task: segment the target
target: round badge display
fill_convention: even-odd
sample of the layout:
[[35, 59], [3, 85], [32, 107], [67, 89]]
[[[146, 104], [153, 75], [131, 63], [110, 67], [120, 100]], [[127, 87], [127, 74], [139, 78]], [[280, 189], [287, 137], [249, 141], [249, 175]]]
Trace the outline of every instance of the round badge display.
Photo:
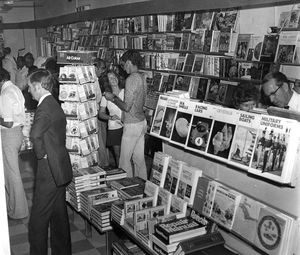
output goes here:
[[281, 240], [281, 230], [280, 225], [276, 219], [275, 217], [268, 215], [263, 217], [260, 221], [258, 225], [257, 231], [258, 237], [262, 246], [268, 250], [272, 250], [276, 249], [279, 245]]

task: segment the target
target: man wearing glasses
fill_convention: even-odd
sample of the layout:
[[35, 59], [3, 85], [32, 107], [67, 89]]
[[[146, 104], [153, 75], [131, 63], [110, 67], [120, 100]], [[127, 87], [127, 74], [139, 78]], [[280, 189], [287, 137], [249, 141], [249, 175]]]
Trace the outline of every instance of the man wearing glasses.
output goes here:
[[263, 84], [262, 88], [264, 93], [276, 107], [285, 108], [295, 111], [299, 111], [300, 113], [300, 94], [299, 94], [293, 90], [289, 81], [285, 75], [283, 73], [279, 72], [272, 72], [274, 73], [269, 73], [264, 77]]

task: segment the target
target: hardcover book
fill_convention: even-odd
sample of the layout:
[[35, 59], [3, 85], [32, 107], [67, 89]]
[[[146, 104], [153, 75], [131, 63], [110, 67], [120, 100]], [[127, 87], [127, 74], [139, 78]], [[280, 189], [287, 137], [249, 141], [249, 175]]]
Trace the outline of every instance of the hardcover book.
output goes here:
[[160, 133], [160, 137], [163, 139], [169, 140], [171, 137], [171, 131], [172, 131], [175, 119], [176, 112], [179, 104], [179, 98], [172, 97], [168, 97], [167, 101], [165, 114], [163, 119], [161, 128]]
[[195, 106], [195, 102], [193, 102], [186, 100], [181, 100], [179, 104], [177, 114], [176, 112], [175, 123], [172, 132], [171, 137], [171, 141], [176, 144], [183, 145], [187, 144], [186, 143], [190, 127], [191, 120], [193, 111]]
[[255, 153], [250, 165], [249, 172], [272, 180], [281, 183], [291, 183], [293, 174], [295, 158], [296, 154], [295, 151], [298, 147], [299, 137], [299, 125], [297, 121], [268, 115], [261, 115], [261, 119], [255, 144]]
[[184, 200], [188, 203], [189, 206], [192, 206], [194, 202], [195, 195], [198, 181], [199, 177], [202, 176], [202, 170], [199, 169], [185, 164], [186, 165], [183, 165], [179, 181], [178, 191], [177, 192], [177, 196]]
[[170, 158], [170, 156], [161, 152], [155, 152], [153, 160], [152, 168], [151, 169], [149, 181], [150, 179], [150, 181], [158, 186], [163, 187], [164, 185], [165, 180], [169, 162]]
[[213, 210], [212, 208], [211, 218], [218, 223], [231, 230], [238, 205], [241, 198], [241, 194], [237, 192], [222, 185], [218, 185], [215, 196], [213, 204]]
[[197, 222], [191, 218], [189, 217], [183, 217], [185, 218], [177, 219], [173, 220], [162, 223], [158, 223], [155, 227], [155, 232], [158, 237], [170, 244], [171, 243], [177, 242], [191, 238], [197, 236], [202, 235], [206, 233], [205, 226]]
[[252, 243], [254, 243], [254, 239], [256, 235], [259, 213], [261, 208], [265, 206], [262, 204], [246, 196], [242, 195], [242, 197], [236, 212], [233, 222], [232, 231], [233, 231]]

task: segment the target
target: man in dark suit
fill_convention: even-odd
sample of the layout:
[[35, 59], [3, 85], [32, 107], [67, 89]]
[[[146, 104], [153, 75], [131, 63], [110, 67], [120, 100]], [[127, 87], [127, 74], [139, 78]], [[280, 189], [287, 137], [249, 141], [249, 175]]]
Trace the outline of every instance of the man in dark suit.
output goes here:
[[66, 134], [66, 120], [65, 115], [58, 103], [50, 93], [54, 83], [53, 76], [46, 70], [40, 69], [29, 76], [29, 90], [32, 96], [38, 103], [30, 136], [32, 140], [35, 153], [37, 157], [38, 161], [33, 202], [29, 224], [29, 233], [30, 255], [47, 255], [48, 229], [50, 224], [50, 235], [52, 254], [59, 255], [67, 255], [71, 254], [71, 243], [69, 222], [65, 198], [66, 186], [72, 179], [72, 169], [69, 156], [65, 146]]

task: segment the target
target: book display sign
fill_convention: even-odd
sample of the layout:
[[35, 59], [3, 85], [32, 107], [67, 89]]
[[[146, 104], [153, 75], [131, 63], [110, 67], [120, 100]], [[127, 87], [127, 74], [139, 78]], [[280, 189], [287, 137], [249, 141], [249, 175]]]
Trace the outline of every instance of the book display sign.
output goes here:
[[[298, 130], [300, 124], [296, 120], [254, 113], [250, 113], [224, 107], [197, 102], [192, 102], [188, 100], [184, 99], [175, 98], [171, 101], [172, 96], [164, 95], [160, 97], [156, 112], [157, 125], [152, 124], [151, 134], [179, 145], [189, 150], [209, 156], [236, 166], [248, 172], [271, 180], [280, 183], [292, 185], [294, 173], [294, 166], [296, 158], [300, 136]], [[164, 116], [164, 108], [169, 109]], [[166, 107], [168, 105], [172, 107]]]

